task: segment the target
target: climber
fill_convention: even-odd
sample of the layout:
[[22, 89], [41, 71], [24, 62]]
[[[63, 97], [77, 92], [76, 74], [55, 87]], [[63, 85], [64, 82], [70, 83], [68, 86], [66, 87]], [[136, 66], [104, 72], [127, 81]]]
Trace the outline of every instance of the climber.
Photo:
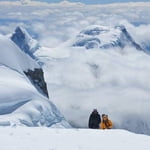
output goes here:
[[89, 128], [95, 129], [99, 129], [99, 124], [101, 123], [101, 119], [100, 115], [97, 110], [98, 109], [94, 109], [90, 116], [89, 121]]
[[102, 121], [99, 125], [101, 130], [102, 129], [111, 129], [113, 126], [113, 124], [111, 120], [109, 120], [108, 115], [103, 114], [102, 117]]

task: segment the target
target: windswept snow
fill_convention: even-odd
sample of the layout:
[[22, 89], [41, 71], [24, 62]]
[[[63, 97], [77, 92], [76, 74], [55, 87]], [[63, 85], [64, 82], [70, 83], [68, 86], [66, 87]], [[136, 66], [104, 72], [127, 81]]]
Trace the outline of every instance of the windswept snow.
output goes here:
[[40, 94], [24, 73], [24, 71], [33, 70], [37, 68], [40, 68], [39, 64], [27, 54], [25, 53], [14, 43], [8, 37], [0, 35], [0, 91], [0, 126], [14, 126], [18, 125], [25, 126], [45, 126], [52, 127], [50, 126], [61, 127], [70, 127], [70, 126], [64, 118], [62, 114], [58, 111], [55, 105], [48, 99], [44, 96]]
[[3, 65], [4, 65], [21, 73], [23, 73], [23, 71], [27, 71], [28, 69], [33, 70], [35, 68], [40, 68], [40, 67], [33, 59], [29, 57], [29, 55], [24, 54], [24, 52], [20, 49], [19, 49], [17, 45], [7, 37], [2, 35], [0, 35], [0, 64]]
[[23, 128], [0, 128], [0, 148], [3, 150], [34, 150], [32, 149], [39, 150], [108, 150], [112, 149], [113, 150], [149, 150], [150, 144], [150, 137], [145, 135], [139, 135], [135, 134], [122, 130], [98, 130], [66, 129], [59, 129], [37, 128], [25, 128], [21, 127]]

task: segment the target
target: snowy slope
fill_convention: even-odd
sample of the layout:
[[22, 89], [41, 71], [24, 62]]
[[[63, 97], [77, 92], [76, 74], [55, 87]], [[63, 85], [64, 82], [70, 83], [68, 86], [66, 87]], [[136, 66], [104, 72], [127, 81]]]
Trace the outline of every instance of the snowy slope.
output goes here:
[[40, 67], [32, 58], [31, 59], [29, 55], [24, 54], [24, 52], [18, 48], [16, 44], [14, 43], [8, 38], [4, 36], [0, 35], [0, 48], [1, 46], [0, 53], [1, 53], [0, 58], [0, 63], [10, 67], [11, 68], [20, 72], [21, 74], [23, 71], [27, 71], [29, 69], [33, 70], [35, 68], [40, 68]]
[[116, 150], [149, 150], [150, 144], [150, 137], [145, 135], [141, 135], [135, 134], [122, 130], [108, 130], [104, 131], [98, 130], [66, 129], [59, 129], [37, 128], [0, 128], [0, 148], [3, 150], [34, 150], [32, 149], [39, 150], [111, 150], [109, 149]]
[[69, 125], [65, 120], [63, 116], [57, 109], [55, 105], [50, 102], [48, 98], [41, 94], [39, 92], [25, 74], [24, 72], [29, 70], [40, 69], [40, 67], [38, 63], [28, 55], [21, 50], [16, 44], [7, 37], [0, 35], [0, 91], [0, 125], [5, 126], [23, 125], [32, 126], [48, 126], [65, 127], [69, 127]]

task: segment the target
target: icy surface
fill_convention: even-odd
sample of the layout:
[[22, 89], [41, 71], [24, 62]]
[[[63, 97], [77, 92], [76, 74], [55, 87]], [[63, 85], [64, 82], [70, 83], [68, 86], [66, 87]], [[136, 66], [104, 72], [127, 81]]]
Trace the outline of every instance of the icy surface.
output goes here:
[[0, 128], [0, 146], [2, 150], [34, 150], [32, 149], [39, 150], [72, 150], [111, 150], [109, 149], [122, 150], [149, 150], [150, 144], [150, 138], [149, 136], [141, 135], [134, 134], [123, 130], [104, 130], [106, 131], [98, 130], [85, 130], [79, 129], [81, 130], [73, 129], [59, 129], [37, 128], [9, 128], [5, 127], [7, 128]]
[[15, 43], [8, 38], [2, 35], [0, 35], [0, 64], [3, 65], [4, 65], [21, 73], [24, 71], [27, 71], [29, 69], [33, 70], [35, 68], [40, 68], [40, 67], [33, 59], [28, 56], [30, 55], [25, 55], [23, 51], [18, 48]]
[[1, 35], [0, 38], [0, 94], [0, 126], [14, 126], [18, 125], [25, 126], [45, 126], [52, 127], [50, 126], [61, 127], [70, 127], [68, 123], [66, 121], [63, 116], [57, 109], [55, 105], [51, 103], [49, 99], [40, 94], [23, 72], [29, 70], [27, 69], [33, 70], [36, 68], [40, 68], [36, 61], [32, 59], [29, 55], [25, 53], [14, 44], [10, 39], [6, 37]]

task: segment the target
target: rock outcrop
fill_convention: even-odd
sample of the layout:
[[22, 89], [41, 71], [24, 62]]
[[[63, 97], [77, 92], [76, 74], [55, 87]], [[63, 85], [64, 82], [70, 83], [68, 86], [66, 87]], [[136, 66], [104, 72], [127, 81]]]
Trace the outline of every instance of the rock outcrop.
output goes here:
[[44, 78], [44, 74], [42, 69], [41, 68], [37, 68], [35, 69], [32, 71], [33, 70], [24, 71], [24, 72], [28, 78], [29, 78], [31, 82], [36, 88], [39, 92], [47, 97], [49, 97], [49, 96], [46, 83]]

